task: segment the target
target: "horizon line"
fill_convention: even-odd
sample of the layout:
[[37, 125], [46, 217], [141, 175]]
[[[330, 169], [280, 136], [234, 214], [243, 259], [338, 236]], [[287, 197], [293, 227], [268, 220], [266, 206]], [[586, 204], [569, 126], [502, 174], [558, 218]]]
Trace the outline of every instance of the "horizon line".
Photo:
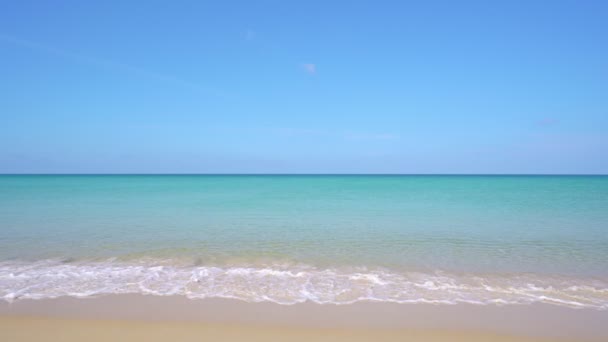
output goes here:
[[0, 176], [46, 176], [44, 175], [53, 176], [608, 176], [608, 173], [0, 173]]

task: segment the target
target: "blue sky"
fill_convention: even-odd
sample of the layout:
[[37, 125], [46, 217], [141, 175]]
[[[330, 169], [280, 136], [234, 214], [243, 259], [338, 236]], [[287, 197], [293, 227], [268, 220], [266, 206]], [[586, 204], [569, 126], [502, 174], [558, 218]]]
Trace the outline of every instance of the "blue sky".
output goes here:
[[608, 173], [608, 2], [604, 1], [288, 1], [102, 1], [1, 1], [0, 6], [0, 173], [549, 173]]

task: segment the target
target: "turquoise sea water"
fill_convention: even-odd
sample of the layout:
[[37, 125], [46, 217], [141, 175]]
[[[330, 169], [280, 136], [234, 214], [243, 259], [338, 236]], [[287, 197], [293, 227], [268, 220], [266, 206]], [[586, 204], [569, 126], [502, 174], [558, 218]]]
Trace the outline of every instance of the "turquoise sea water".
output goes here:
[[559, 305], [608, 309], [608, 177], [598, 176], [198, 176], [0, 176], [0, 296], [7, 300], [64, 296], [86, 296], [112, 293], [181, 294], [192, 298], [225, 297], [290, 304], [309, 300], [320, 303], [348, 303], [364, 300], [410, 302], [499, 304], [545, 302]]

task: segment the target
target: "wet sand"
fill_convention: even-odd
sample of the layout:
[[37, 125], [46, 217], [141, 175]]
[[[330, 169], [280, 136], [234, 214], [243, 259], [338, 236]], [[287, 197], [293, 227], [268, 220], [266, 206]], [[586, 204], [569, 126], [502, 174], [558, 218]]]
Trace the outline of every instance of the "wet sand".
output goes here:
[[0, 340], [5, 341], [145, 341], [189, 341], [212, 340], [235, 341], [372, 341], [608, 341], [608, 311], [566, 308], [548, 305], [521, 305], [501, 306], [408, 304], [362, 303], [347, 305], [322, 305], [307, 303], [288, 306], [269, 303], [248, 303], [236, 300], [222, 299], [191, 300], [181, 296], [167, 297], [132, 295], [112, 295], [95, 298], [63, 298], [39, 300], [22, 300], [11, 303], [1, 302], [0, 307]]
[[284, 327], [266, 326], [206, 324], [191, 322], [158, 322], [95, 320], [23, 318], [3, 317], [0, 321], [0, 338], [4, 341], [24, 342], [43, 341], [150, 341], [341, 341], [426, 341], [430, 342], [447, 341], [493, 341], [497, 342], [524, 341], [552, 341], [552, 339], [528, 338], [476, 332], [434, 331], [424, 331], [381, 329], [376, 330], [366, 329], [341, 329]]

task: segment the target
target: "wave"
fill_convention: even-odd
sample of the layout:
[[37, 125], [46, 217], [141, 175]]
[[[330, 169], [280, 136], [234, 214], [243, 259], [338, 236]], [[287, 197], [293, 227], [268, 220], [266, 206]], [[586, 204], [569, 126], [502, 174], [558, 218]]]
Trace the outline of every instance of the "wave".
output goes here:
[[352, 268], [348, 269], [330, 268], [323, 269], [304, 265], [280, 265], [251, 267], [181, 266], [144, 262], [61, 262], [53, 260], [34, 262], [10, 261], [0, 262], [0, 298], [6, 300], [55, 298], [64, 296], [85, 297], [107, 294], [125, 294], [182, 295], [192, 299], [207, 298], [230, 298], [253, 302], [267, 301], [282, 304], [294, 304], [308, 301], [321, 304], [348, 304], [361, 301], [449, 304], [463, 303], [499, 305], [545, 303], [578, 308], [608, 309], [608, 281], [594, 278], [577, 278], [531, 274], [459, 274], [440, 271], [430, 272], [399, 272], [387, 269]]

